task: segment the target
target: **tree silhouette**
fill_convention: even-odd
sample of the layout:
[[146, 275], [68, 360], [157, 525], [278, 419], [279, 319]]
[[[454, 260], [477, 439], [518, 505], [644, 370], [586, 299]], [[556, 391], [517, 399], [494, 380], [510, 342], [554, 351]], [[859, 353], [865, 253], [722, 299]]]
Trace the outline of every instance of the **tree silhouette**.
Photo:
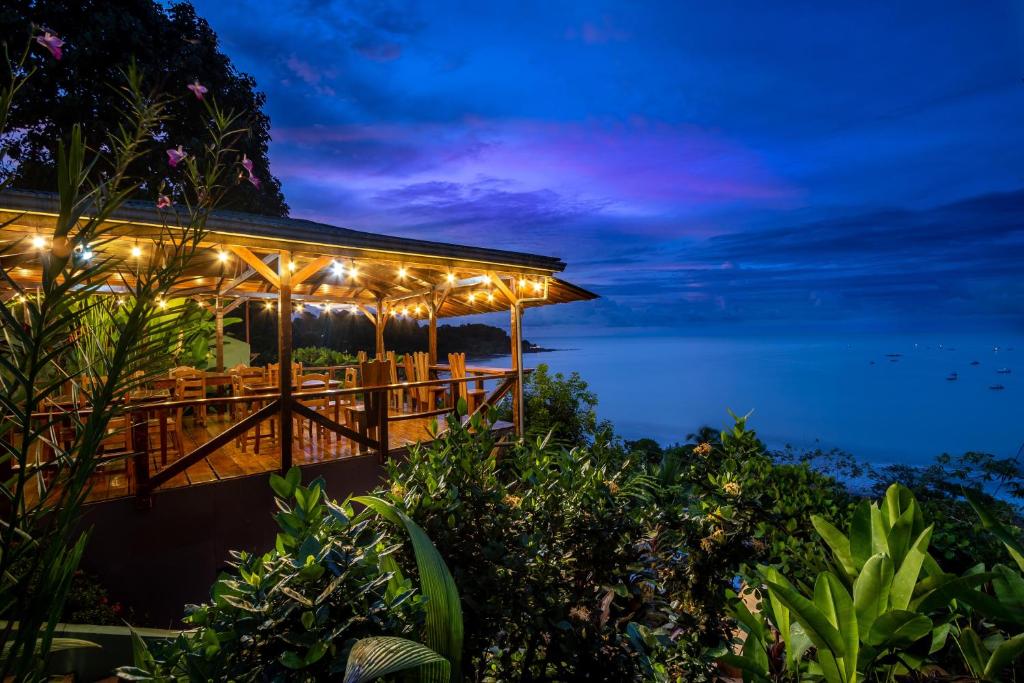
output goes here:
[[[82, 124], [88, 145], [100, 146], [119, 121], [117, 85], [123, 81], [121, 71], [134, 59], [150, 88], [175, 97], [168, 105], [167, 118], [154, 137], [168, 147], [182, 146], [186, 152], [197, 153], [204, 137], [202, 104], [188, 86], [198, 80], [223, 109], [252, 113], [243, 123], [251, 131], [240, 143], [240, 149], [251, 161], [260, 186], [247, 182], [238, 183], [224, 200], [224, 208], [278, 216], [289, 213], [277, 179], [269, 173], [270, 119], [261, 111], [266, 99], [251, 76], [238, 71], [219, 49], [217, 35], [187, 2], [165, 8], [151, 0], [28, 0], [0, 3], [0, 35], [9, 52], [17, 55], [31, 36], [47, 30], [66, 41], [58, 64], [43, 48], [33, 43], [29, 66], [49, 60], [48, 68], [39, 70], [20, 94], [11, 113], [10, 133], [3, 141], [4, 160], [0, 175], [17, 189], [56, 190], [54, 163], [58, 141], [73, 124]], [[156, 145], [135, 163], [134, 173], [146, 180], [137, 194], [154, 201], [169, 169], [163, 145]]]

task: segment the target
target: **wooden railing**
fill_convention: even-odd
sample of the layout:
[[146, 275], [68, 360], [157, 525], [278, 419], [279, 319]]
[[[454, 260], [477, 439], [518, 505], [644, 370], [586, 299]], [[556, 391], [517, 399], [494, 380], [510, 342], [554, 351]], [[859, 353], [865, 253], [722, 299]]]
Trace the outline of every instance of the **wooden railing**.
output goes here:
[[[135, 474], [136, 478], [135, 495], [146, 501], [153, 492], [233, 440], [244, 436], [263, 422], [281, 414], [283, 401], [291, 400], [291, 415], [306, 419], [353, 442], [360, 447], [360, 454], [375, 452], [382, 461], [388, 457], [389, 425], [394, 422], [450, 415], [456, 408], [459, 384], [489, 380], [498, 382], [496, 387], [476, 406], [474, 412], [494, 407], [515, 388], [518, 374], [514, 371], [487, 369], [472, 369], [467, 368], [467, 378], [446, 378], [369, 387], [296, 391], [286, 398], [276, 393], [184, 400], [140, 402], [131, 406]], [[150, 416], [155, 413], [162, 430], [167, 416], [174, 411], [208, 405], [233, 403], [264, 404], [261, 408], [176, 460], [166, 464], [166, 435], [161, 431], [162, 467], [155, 473], [151, 472], [149, 435]], [[407, 392], [431, 387], [449, 387], [443, 407], [407, 413], [390, 413], [390, 392]], [[305, 400], [328, 399], [356, 406], [358, 396], [363, 399], [359, 412], [363, 415], [364, 429], [357, 431], [303, 404]], [[281, 441], [281, 470], [288, 470], [291, 465], [291, 444]]]

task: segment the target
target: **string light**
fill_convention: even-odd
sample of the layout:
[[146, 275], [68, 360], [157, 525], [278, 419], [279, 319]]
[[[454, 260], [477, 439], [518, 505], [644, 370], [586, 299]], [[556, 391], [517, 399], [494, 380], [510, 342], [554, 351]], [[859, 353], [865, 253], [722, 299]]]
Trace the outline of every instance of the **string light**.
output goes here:
[[488, 293], [487, 298], [488, 302], [492, 302], [493, 304], [494, 298], [494, 294], [492, 293]]
[[35, 235], [32, 240], [33, 247], [37, 250], [41, 250], [45, 248], [46, 244], [46, 239], [41, 235]]
[[399, 279], [405, 279], [407, 275], [407, 271], [404, 267], [400, 267], [398, 271], [398, 275]]
[[419, 315], [421, 310], [421, 306], [419, 305], [417, 305], [414, 310], [414, 311], [417, 316]]
[[467, 298], [467, 300], [471, 303], [475, 301], [476, 296], [474, 292], [470, 292]]
[[446, 279], [448, 283], [449, 284], [453, 284], [455, 281], [455, 277], [454, 273], [450, 272], [446, 274]]
[[534, 293], [538, 293], [542, 291], [542, 286], [540, 282], [534, 282], [533, 285], [533, 289]]
[[335, 260], [332, 264], [332, 270], [335, 276], [340, 277], [344, 277], [344, 268], [343, 264]]
[[352, 264], [349, 269], [349, 276], [351, 280], [356, 280], [359, 274], [358, 269], [355, 264]]
[[218, 253], [218, 258], [221, 263], [227, 263], [229, 256], [227, 252], [221, 249]]
[[525, 279], [521, 278], [520, 280], [519, 278], [519, 286], [520, 290], [525, 288], [527, 283]]
[[269, 301], [266, 301], [268, 302], [265, 302], [265, 309], [269, 311], [269, 310], [273, 310], [274, 306], [273, 302]]
[[289, 261], [288, 265], [288, 269], [290, 272], [294, 272], [296, 268], [296, 264], [295, 261]]
[[398, 313], [398, 312], [396, 309], [392, 309], [390, 312], [390, 316], [393, 317], [397, 317]]
[[131, 256], [134, 258], [138, 258], [141, 256], [142, 252], [141, 248], [137, 245], [134, 245], [131, 249]]

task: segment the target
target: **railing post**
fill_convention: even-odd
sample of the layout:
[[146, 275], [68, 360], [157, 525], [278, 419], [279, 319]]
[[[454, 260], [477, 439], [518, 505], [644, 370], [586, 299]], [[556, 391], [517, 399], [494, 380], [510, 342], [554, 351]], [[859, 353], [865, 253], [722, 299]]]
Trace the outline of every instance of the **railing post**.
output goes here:
[[279, 320], [278, 351], [280, 404], [280, 448], [282, 473], [287, 472], [292, 466], [293, 431], [292, 412], [292, 346], [291, 323], [292, 319], [291, 288], [291, 254], [287, 251], [281, 251], [279, 261]]
[[140, 410], [129, 413], [131, 436], [131, 447], [135, 452], [133, 465], [136, 479], [136, 497], [140, 507], [151, 507], [150, 490], [149, 432], [148, 410]]
[[513, 368], [516, 373], [515, 383], [512, 400], [513, 406], [513, 423], [516, 434], [520, 436], [524, 435], [524, 406], [523, 387], [524, 379], [521, 338], [522, 310], [521, 305], [517, 302], [513, 302], [510, 308], [511, 320], [510, 328], [512, 360]]
[[388, 411], [389, 398], [388, 395], [388, 390], [384, 389], [382, 393], [374, 392], [378, 402], [377, 410], [378, 412], [378, 438], [379, 460], [382, 464], [387, 460], [389, 452]]

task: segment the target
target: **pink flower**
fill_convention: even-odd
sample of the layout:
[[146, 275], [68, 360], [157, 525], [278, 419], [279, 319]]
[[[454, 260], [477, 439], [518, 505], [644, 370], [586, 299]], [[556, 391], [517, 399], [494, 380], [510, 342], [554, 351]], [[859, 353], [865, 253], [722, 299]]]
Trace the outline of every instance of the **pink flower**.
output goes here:
[[62, 48], [65, 43], [58, 37], [48, 32], [44, 32], [44, 34], [36, 37], [36, 42], [47, 49], [58, 62], [62, 57]]
[[252, 160], [247, 157], [247, 155], [243, 154], [243, 158], [241, 164], [246, 171], [250, 176], [252, 175], [254, 166]]
[[206, 87], [201, 84], [196, 79], [193, 84], [190, 84], [186, 87], [194, 93], [197, 99], [202, 100], [204, 96], [208, 91]]
[[170, 197], [166, 195], [160, 195], [157, 200], [156, 205], [158, 209], [162, 209], [170, 207], [172, 203]]
[[256, 188], [259, 189], [261, 183], [258, 177], [254, 175], [250, 175], [248, 178], [249, 182]]
[[170, 149], [166, 150], [168, 157], [168, 162], [171, 167], [174, 168], [188, 156], [184, 152], [182, 146], [179, 145], [176, 149]]

